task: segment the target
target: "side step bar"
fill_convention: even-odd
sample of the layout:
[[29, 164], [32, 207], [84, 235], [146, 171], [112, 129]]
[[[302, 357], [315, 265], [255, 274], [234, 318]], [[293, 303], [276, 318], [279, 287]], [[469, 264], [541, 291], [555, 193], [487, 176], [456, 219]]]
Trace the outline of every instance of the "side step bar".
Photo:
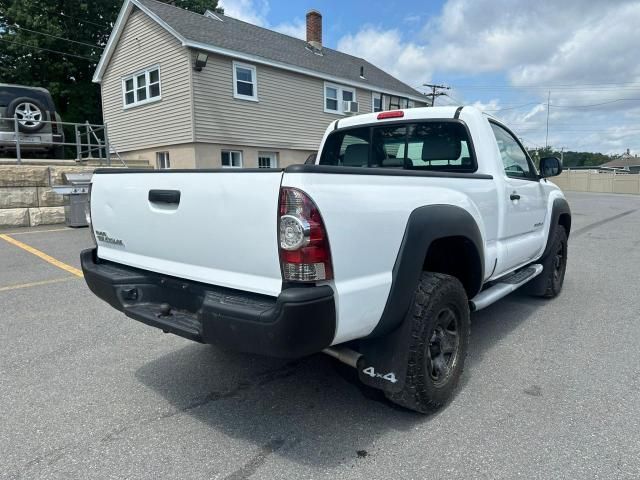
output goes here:
[[469, 301], [471, 311], [477, 311], [487, 307], [512, 292], [540, 274], [543, 270], [542, 264], [533, 264], [498, 280], [494, 285], [481, 292]]

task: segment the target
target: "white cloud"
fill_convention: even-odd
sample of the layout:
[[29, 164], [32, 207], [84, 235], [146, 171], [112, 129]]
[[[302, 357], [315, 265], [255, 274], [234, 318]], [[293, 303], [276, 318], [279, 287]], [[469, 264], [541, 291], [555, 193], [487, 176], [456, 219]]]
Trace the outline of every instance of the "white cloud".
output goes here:
[[[637, 46], [640, 42], [640, 3], [636, 0], [612, 0], [601, 2], [543, 0], [536, 2], [525, 0], [448, 0], [437, 17], [426, 20], [420, 36], [406, 38], [400, 30], [367, 25], [356, 32], [345, 36], [338, 42], [338, 49], [365, 58], [413, 86], [432, 80], [447, 84], [447, 78], [464, 79], [473, 76], [472, 84], [496, 83], [495, 78], [505, 78], [513, 88], [494, 89], [495, 99], [486, 100], [487, 90], [460, 89], [453, 96], [472, 102], [480, 98], [486, 98], [477, 106], [486, 110], [502, 110], [495, 113], [522, 130], [535, 142], [544, 144], [546, 133], [546, 102], [547, 88], [525, 89], [528, 85], [546, 85], [552, 92], [549, 141], [556, 144], [575, 143], [594, 150], [620, 148], [626, 141], [631, 148], [640, 149], [640, 101], [613, 101], [622, 98], [640, 98], [640, 64], [637, 60]], [[561, 107], [604, 103], [605, 104], [582, 109]], [[629, 125], [636, 125], [637, 136]], [[570, 89], [556, 85], [574, 85]]]
[[260, 26], [266, 26], [268, 22], [267, 22], [266, 18], [270, 8], [268, 0], [221, 0], [218, 5], [224, 9], [225, 15]]
[[413, 86], [419, 85], [428, 79], [430, 64], [426, 47], [409, 42], [403, 42], [401, 34], [398, 30], [379, 30], [372, 26], [366, 26], [354, 35], [347, 35], [340, 39], [337, 46], [338, 50], [364, 58], [379, 67]]
[[301, 19], [294, 19], [292, 22], [282, 23], [271, 28], [274, 30], [287, 35], [301, 39], [306, 39], [306, 21]]
[[270, 24], [267, 18], [270, 10], [270, 5], [268, 0], [220, 0], [220, 6], [224, 9], [225, 15], [259, 26], [271, 29], [287, 35], [302, 39], [306, 38], [306, 24], [304, 20], [297, 18], [290, 22], [285, 22], [274, 26]]

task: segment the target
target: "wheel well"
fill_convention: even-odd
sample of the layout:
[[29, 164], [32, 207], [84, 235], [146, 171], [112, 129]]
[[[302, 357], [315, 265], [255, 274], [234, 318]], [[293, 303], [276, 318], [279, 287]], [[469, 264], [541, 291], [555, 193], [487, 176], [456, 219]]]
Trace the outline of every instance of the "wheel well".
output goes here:
[[452, 236], [438, 239], [432, 242], [427, 252], [423, 265], [423, 270], [426, 271], [442, 273], [454, 276], [461, 282], [469, 299], [477, 294], [480, 289], [483, 277], [482, 266], [480, 255], [472, 241], [465, 237], [461, 236]]
[[568, 238], [571, 228], [571, 218], [570, 214], [566, 213], [562, 213], [559, 217], [558, 223], [565, 228], [566, 233]]

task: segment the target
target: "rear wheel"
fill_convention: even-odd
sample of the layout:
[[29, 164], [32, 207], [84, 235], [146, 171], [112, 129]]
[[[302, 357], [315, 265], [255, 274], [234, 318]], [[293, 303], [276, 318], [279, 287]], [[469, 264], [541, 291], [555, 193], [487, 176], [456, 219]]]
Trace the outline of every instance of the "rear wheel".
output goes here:
[[532, 295], [547, 298], [554, 298], [561, 292], [566, 270], [568, 250], [568, 244], [566, 232], [563, 226], [558, 226], [555, 231], [552, 240], [552, 246], [547, 256], [539, 262], [543, 265], [543, 271], [541, 274], [526, 285], [527, 292]]
[[24, 133], [34, 133], [40, 130], [44, 127], [45, 115], [45, 109], [37, 100], [26, 97], [21, 97], [13, 100], [8, 106], [7, 112], [9, 117], [17, 117], [18, 125], [19, 130]]
[[470, 332], [470, 322], [468, 300], [462, 284], [454, 277], [445, 274], [424, 272], [422, 275], [414, 296], [411, 343], [406, 382], [402, 391], [395, 393], [386, 393], [388, 399], [404, 407], [423, 413], [432, 412], [444, 405], [451, 396], [457, 386], [462, 373], [467, 352]]

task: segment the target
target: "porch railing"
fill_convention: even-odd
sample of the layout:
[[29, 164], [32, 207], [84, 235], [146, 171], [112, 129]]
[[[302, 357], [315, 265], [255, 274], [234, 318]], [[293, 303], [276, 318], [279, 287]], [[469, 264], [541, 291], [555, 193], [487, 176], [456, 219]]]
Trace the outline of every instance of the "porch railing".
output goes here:
[[[13, 126], [13, 138], [8, 140], [4, 139], [5, 149], [7, 143], [15, 145], [16, 160], [18, 164], [22, 164], [23, 154], [23, 148], [37, 146], [54, 149], [58, 147], [74, 147], [76, 161], [81, 162], [88, 160], [96, 160], [102, 165], [111, 166], [113, 158], [126, 167], [126, 163], [109, 142], [108, 129], [106, 124], [77, 123], [46, 120], [40, 122], [46, 125], [51, 125], [51, 130], [43, 134], [41, 130], [34, 133], [20, 131], [20, 120], [16, 117], [0, 117], [0, 124]], [[51, 139], [42, 139], [45, 135]], [[62, 141], [53, 140], [57, 137]]]

